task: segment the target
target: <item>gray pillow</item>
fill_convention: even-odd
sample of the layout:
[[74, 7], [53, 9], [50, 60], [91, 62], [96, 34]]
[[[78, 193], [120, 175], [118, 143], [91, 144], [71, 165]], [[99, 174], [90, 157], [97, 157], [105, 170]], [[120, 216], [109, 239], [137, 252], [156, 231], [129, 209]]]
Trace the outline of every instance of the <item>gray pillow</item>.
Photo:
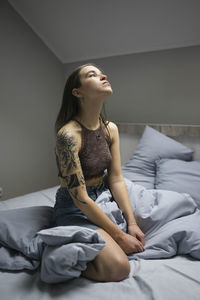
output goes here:
[[132, 181], [149, 189], [153, 189], [155, 182], [155, 170], [156, 172], [155, 163], [156, 160], [162, 158], [175, 158], [187, 161], [192, 160], [193, 151], [187, 147], [147, 125], [140, 140], [138, 145], [134, 154], [129, 161], [122, 166], [122, 172], [125, 177]]
[[174, 159], [161, 159], [156, 161], [156, 170], [155, 185], [156, 189], [161, 189], [174, 191], [182, 193], [188, 193], [195, 201], [200, 209], [200, 161], [192, 161], [188, 162], [180, 160]]

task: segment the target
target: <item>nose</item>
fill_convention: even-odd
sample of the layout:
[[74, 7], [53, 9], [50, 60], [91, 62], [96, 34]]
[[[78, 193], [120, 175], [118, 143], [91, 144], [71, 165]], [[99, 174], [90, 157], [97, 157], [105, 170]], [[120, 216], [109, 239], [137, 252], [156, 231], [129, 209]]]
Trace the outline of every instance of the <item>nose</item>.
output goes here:
[[102, 74], [101, 76], [102, 77], [100, 78], [104, 80], [107, 79], [107, 75]]

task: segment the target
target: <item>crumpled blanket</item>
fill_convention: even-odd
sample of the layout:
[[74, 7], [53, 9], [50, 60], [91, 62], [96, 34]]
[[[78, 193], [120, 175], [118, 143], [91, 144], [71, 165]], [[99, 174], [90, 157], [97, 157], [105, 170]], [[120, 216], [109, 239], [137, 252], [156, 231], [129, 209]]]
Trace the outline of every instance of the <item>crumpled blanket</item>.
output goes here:
[[58, 227], [52, 228], [40, 231], [38, 234], [45, 244], [45, 245], [41, 260], [41, 279], [46, 282], [53, 283], [65, 281], [80, 276], [81, 272], [86, 269], [86, 263], [94, 259], [98, 253], [102, 250], [105, 245], [105, 242], [99, 233], [91, 229], [86, 228], [78, 226], [60, 226]]
[[[188, 194], [165, 190], [147, 189], [140, 185], [136, 184], [125, 178], [125, 181], [130, 199], [131, 204], [137, 224], [145, 234], [145, 251], [128, 255], [129, 260], [138, 259], [168, 258], [177, 255], [184, 255], [188, 254], [196, 259], [200, 259], [200, 210], [192, 197]], [[115, 201], [112, 202], [112, 197], [109, 191], [105, 192], [95, 201], [113, 221], [117, 225], [124, 231], [126, 231], [126, 221], [117, 209], [117, 205]]]
[[[31, 207], [0, 212], [0, 269], [9, 270], [18, 270], [27, 269], [34, 270], [41, 266], [41, 279], [46, 282], [51, 283], [62, 282], [74, 278], [79, 277], [82, 271], [86, 269], [87, 262], [92, 261], [105, 245], [105, 242], [99, 233], [94, 230], [77, 226], [62, 226], [53, 228], [49, 228], [49, 221], [52, 211], [51, 207], [43, 207]], [[128, 255], [128, 260], [160, 258], [167, 258], [179, 254], [188, 254], [197, 259], [200, 259], [200, 212], [195, 202], [189, 194], [181, 194], [176, 192], [163, 190], [149, 190], [139, 185], [133, 183], [125, 177], [125, 181], [129, 195], [133, 211], [138, 225], [145, 234], [145, 251], [140, 253], [135, 253]], [[126, 233], [127, 227], [126, 221], [108, 189], [97, 198], [96, 202], [114, 223]]]

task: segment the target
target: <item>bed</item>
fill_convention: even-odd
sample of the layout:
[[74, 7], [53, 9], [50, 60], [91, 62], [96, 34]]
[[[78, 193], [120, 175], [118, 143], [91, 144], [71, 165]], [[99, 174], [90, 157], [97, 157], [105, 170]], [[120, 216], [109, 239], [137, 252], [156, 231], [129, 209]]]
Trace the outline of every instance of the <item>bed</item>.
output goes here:
[[[0, 202], [0, 226], [1, 230], [0, 249], [0, 300], [21, 299], [32, 300], [45, 299], [69, 299], [73, 300], [108, 299], [141, 299], [154, 299], [158, 300], [165, 299], [200, 299], [200, 293], [200, 214], [200, 125], [177, 125], [147, 124], [117, 123], [120, 135], [120, 148], [123, 174], [125, 178], [133, 209], [139, 224], [147, 234], [146, 249], [143, 254], [129, 256], [131, 270], [128, 278], [120, 282], [97, 282], [78, 276], [55, 281], [44, 282], [41, 272], [45, 267], [36, 256], [30, 261], [26, 256], [27, 251], [32, 252], [33, 247], [37, 247], [38, 254], [44, 250], [34, 237], [34, 244], [27, 248], [27, 234], [25, 237], [26, 241], [26, 253], [21, 254], [22, 240], [18, 237], [30, 231], [29, 226], [32, 226], [31, 239], [36, 230], [40, 232], [39, 238], [50, 239], [44, 233], [49, 231], [47, 221], [54, 205], [57, 186]], [[91, 234], [92, 241], [96, 241], [96, 249], [89, 249], [93, 256], [103, 247], [103, 241], [97, 236], [92, 236], [92, 230], [88, 230], [87, 237]], [[107, 193], [98, 203], [103, 206], [107, 197], [113, 208], [114, 201]], [[36, 227], [35, 220], [41, 211], [40, 227]], [[124, 221], [119, 214], [118, 224], [124, 228]], [[48, 249], [52, 249], [55, 243], [55, 234], [54, 238]], [[9, 255], [10, 263], [6, 265], [6, 259]], [[22, 262], [26, 264], [26, 268], [20, 267]], [[56, 244], [60, 237], [56, 236]], [[9, 245], [14, 245], [12, 250]], [[116, 217], [112, 220], [116, 223]], [[111, 218], [116, 215], [112, 213]], [[12, 236], [10, 233], [12, 226]], [[70, 238], [65, 236], [65, 240]]]

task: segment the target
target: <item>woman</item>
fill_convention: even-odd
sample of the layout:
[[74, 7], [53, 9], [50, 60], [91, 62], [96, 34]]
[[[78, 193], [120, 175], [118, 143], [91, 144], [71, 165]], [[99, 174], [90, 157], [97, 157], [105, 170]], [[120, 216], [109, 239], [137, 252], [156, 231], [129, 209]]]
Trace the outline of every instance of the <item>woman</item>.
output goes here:
[[[105, 75], [93, 64], [87, 64], [79, 67], [70, 75], [66, 83], [64, 91], [62, 105], [55, 124], [56, 132], [56, 148], [55, 148], [60, 181], [61, 186], [56, 193], [56, 202], [53, 216], [54, 226], [77, 225], [91, 228], [99, 232], [107, 244], [103, 248], [93, 261], [87, 264], [87, 269], [81, 273], [84, 277], [98, 281], [119, 281], [124, 279], [129, 275], [130, 269], [130, 265], [126, 254], [137, 252], [144, 251], [144, 234], [137, 225], [133, 214], [127, 190], [121, 170], [118, 127], [112, 122], [105, 121], [101, 113], [105, 99], [109, 97], [112, 93], [112, 88]], [[128, 233], [124, 232], [120, 229], [112, 222], [95, 202], [96, 199], [107, 187], [109, 188], [114, 198], [124, 215], [128, 225]], [[106, 168], [107, 170], [107, 181], [105, 182], [103, 175]]]

